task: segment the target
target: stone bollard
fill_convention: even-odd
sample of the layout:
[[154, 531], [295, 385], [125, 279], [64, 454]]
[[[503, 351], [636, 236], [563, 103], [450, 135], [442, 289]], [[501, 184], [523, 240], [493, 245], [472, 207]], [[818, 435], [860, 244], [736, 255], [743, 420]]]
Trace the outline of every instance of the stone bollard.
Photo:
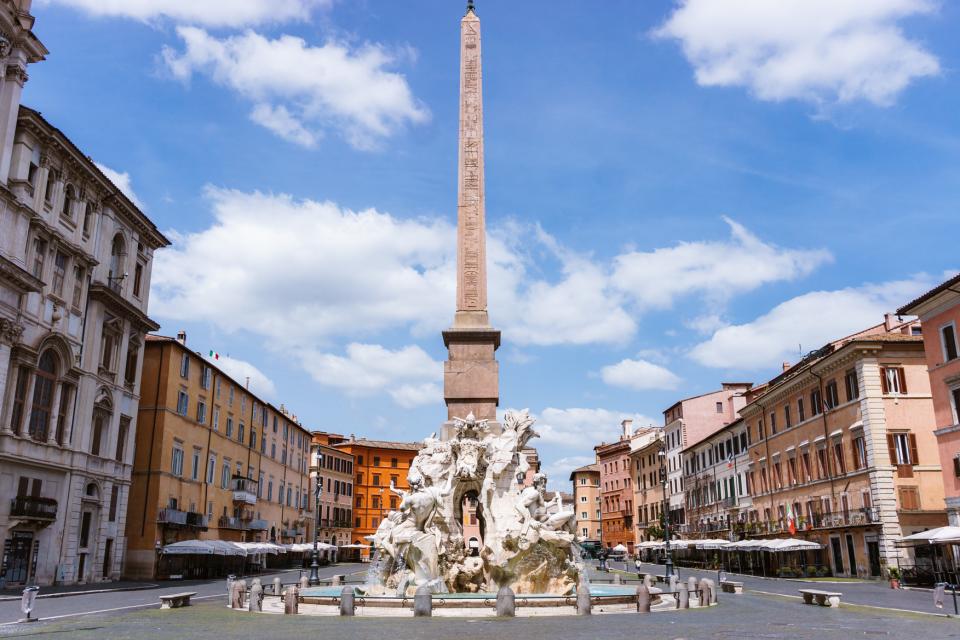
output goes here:
[[515, 595], [511, 588], [505, 585], [498, 590], [496, 600], [496, 613], [497, 617], [515, 617]]
[[699, 582], [699, 589], [698, 593], [699, 601], [698, 605], [701, 607], [705, 607], [709, 605], [709, 579], [701, 579]]
[[290, 585], [284, 593], [284, 614], [293, 615], [298, 614], [299, 596], [297, 585]]
[[669, 577], [668, 584], [669, 592], [674, 593], [677, 591], [677, 585], [679, 581], [679, 577], [675, 574], [673, 574]]
[[235, 580], [232, 584], [233, 591], [231, 607], [237, 609], [242, 609], [244, 606], [246, 591], [246, 582], [243, 580]]
[[589, 584], [586, 580], [581, 580], [577, 588], [577, 596], [576, 601], [577, 611], [577, 615], [592, 615], [592, 603]]
[[228, 607], [233, 608], [234, 604], [234, 593], [233, 584], [235, 580], [235, 576], [231, 574], [227, 578], [227, 585]]
[[262, 612], [262, 604], [264, 595], [264, 591], [260, 579], [254, 579], [250, 592], [250, 596], [248, 604], [248, 610], [251, 612]]
[[416, 589], [414, 600], [414, 617], [432, 617], [432, 593], [430, 588], [426, 585], [422, 585]]
[[649, 590], [653, 585], [653, 578], [652, 574], [645, 574], [643, 577], [643, 585], [647, 587]]
[[340, 603], [340, 616], [355, 616], [355, 596], [354, 589], [348, 586], [344, 586], [341, 592]]
[[301, 590], [309, 587], [309, 578], [306, 576], [301, 576], [299, 580], [299, 587]]
[[649, 613], [651, 609], [651, 599], [650, 590], [645, 586], [642, 585], [637, 587], [636, 592], [636, 600], [637, 612], [642, 613]]
[[690, 605], [689, 604], [689, 591], [687, 583], [681, 582], [678, 586], [678, 596], [677, 607], [681, 609], [688, 609]]
[[337, 574], [333, 576], [331, 580], [331, 586], [339, 586], [343, 584], [345, 576]]
[[711, 579], [709, 584], [710, 592], [710, 604], [718, 604], [718, 585]]
[[275, 577], [273, 580], [273, 595], [277, 596], [281, 596], [282, 588], [282, 583], [280, 577]]
[[619, 585], [623, 584], [623, 580], [621, 575], [619, 573], [615, 573], [613, 577], [613, 584], [618, 585]]

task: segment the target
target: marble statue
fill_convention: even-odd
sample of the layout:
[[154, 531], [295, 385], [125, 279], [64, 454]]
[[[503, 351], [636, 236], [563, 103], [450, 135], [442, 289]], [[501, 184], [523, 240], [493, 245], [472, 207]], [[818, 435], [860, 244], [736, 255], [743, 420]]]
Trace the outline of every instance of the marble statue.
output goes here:
[[[580, 575], [579, 552], [575, 543], [575, 511], [565, 508], [559, 495], [547, 502], [544, 497], [547, 481], [545, 474], [535, 474], [532, 486], [524, 487], [527, 462], [522, 450], [536, 433], [532, 428], [534, 420], [527, 411], [506, 413], [502, 427], [470, 415], [454, 419], [450, 440], [439, 440], [432, 434], [412, 463], [408, 476], [409, 492], [390, 486], [390, 490], [401, 498], [399, 508], [388, 515], [371, 538], [378, 553], [379, 585], [369, 585], [370, 592], [411, 595], [425, 585], [435, 592], [462, 592], [493, 591], [508, 585], [517, 593], [572, 593]], [[463, 537], [463, 501], [468, 494], [479, 497], [478, 517], [482, 520], [482, 541], [479, 556], [470, 556]]]

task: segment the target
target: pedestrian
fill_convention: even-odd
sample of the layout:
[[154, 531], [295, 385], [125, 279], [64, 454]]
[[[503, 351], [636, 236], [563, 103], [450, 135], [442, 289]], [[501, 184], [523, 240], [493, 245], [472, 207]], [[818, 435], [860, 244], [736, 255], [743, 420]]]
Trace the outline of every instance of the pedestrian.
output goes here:
[[641, 564], [641, 560], [639, 555], [637, 555], [634, 562], [638, 580], [639, 579], [642, 579]]

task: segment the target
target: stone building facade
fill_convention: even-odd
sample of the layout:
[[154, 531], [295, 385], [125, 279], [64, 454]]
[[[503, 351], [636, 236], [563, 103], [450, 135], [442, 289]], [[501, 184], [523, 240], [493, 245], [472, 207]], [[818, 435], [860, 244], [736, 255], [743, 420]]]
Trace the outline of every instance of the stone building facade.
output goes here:
[[572, 484], [573, 506], [577, 514], [576, 526], [577, 538], [580, 543], [599, 543], [600, 539], [601, 510], [600, 481], [601, 474], [599, 464], [590, 464], [573, 470], [570, 475], [570, 480]]
[[27, 64], [41, 60], [47, 52], [31, 31], [30, 1], [0, 2], [0, 54], [5, 72], [0, 83], [0, 239], [0, 494], [0, 543], [4, 544], [0, 580], [8, 585], [96, 582], [120, 578], [127, 543], [125, 529], [141, 386], [140, 371], [145, 333], [158, 327], [147, 315], [153, 252], [169, 243], [151, 222], [62, 131], [19, 102]]
[[143, 368], [143, 398], [140, 406], [129, 513], [126, 523], [129, 542], [125, 576], [141, 579], [158, 577], [158, 550], [166, 544], [191, 539], [288, 543], [312, 541], [314, 516], [310, 463], [310, 433], [282, 408], [274, 407], [228, 375], [213, 362], [186, 347], [186, 335], [181, 333], [177, 339], [148, 335]]
[[312, 435], [311, 456], [311, 472], [318, 471], [322, 488], [319, 500], [320, 509], [317, 517], [318, 541], [334, 545], [350, 544], [353, 524], [354, 455], [333, 446], [346, 440], [342, 435], [314, 431]]
[[945, 503], [949, 524], [960, 527], [960, 332], [960, 276], [955, 276], [900, 309], [898, 313], [906, 315], [917, 315], [922, 323], [924, 344], [937, 430], [935, 430], [945, 492]]
[[611, 443], [602, 443], [594, 448], [600, 473], [601, 525], [601, 540], [603, 548], [610, 549], [622, 544], [632, 554], [635, 541], [633, 529], [633, 494], [630, 461], [630, 440], [633, 434], [631, 420], [624, 420], [621, 425], [622, 433], [618, 441]]
[[839, 576], [881, 576], [895, 563], [911, 564], [911, 559], [895, 543], [902, 536], [946, 523], [941, 470], [934, 433], [935, 423], [922, 339], [915, 323], [896, 325], [889, 317], [886, 323], [830, 344], [812, 354], [774, 379], [741, 410], [749, 440], [748, 487], [753, 503], [744, 534], [748, 536], [790, 536], [791, 519], [797, 536], [822, 543], [827, 551], [821, 562]]
[[662, 473], [666, 473], [666, 467], [660, 452], [664, 450], [664, 434], [662, 429], [655, 429], [644, 437], [633, 439], [630, 456], [632, 471], [634, 478], [634, 503], [636, 507], [635, 530], [635, 541], [638, 543], [654, 539], [661, 539], [663, 524], [662, 515], [664, 511]]

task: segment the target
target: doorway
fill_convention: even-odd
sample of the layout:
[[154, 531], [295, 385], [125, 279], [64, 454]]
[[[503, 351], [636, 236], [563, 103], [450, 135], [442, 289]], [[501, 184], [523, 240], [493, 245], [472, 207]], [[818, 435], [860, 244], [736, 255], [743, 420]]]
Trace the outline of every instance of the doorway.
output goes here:
[[109, 578], [112, 562], [112, 555], [113, 539], [106, 539], [104, 547], [104, 555], [102, 573], [102, 578]]
[[7, 583], [27, 584], [32, 575], [31, 569], [35, 566], [31, 561], [33, 542], [33, 534], [29, 532], [18, 532], [14, 531], [5, 543], [4, 547], [2, 572], [0, 572], [0, 577], [4, 577]]
[[870, 574], [873, 577], [879, 577], [881, 574], [881, 564], [880, 559], [879, 544], [877, 540], [871, 540], [866, 543], [867, 545]]
[[850, 571], [850, 575], [855, 576], [857, 575], [857, 567], [854, 542], [852, 534], [846, 534], [846, 542]]
[[834, 564], [834, 575], [839, 575], [845, 573], [845, 571], [842, 554], [842, 545], [839, 537], [831, 537], [831, 547]]

